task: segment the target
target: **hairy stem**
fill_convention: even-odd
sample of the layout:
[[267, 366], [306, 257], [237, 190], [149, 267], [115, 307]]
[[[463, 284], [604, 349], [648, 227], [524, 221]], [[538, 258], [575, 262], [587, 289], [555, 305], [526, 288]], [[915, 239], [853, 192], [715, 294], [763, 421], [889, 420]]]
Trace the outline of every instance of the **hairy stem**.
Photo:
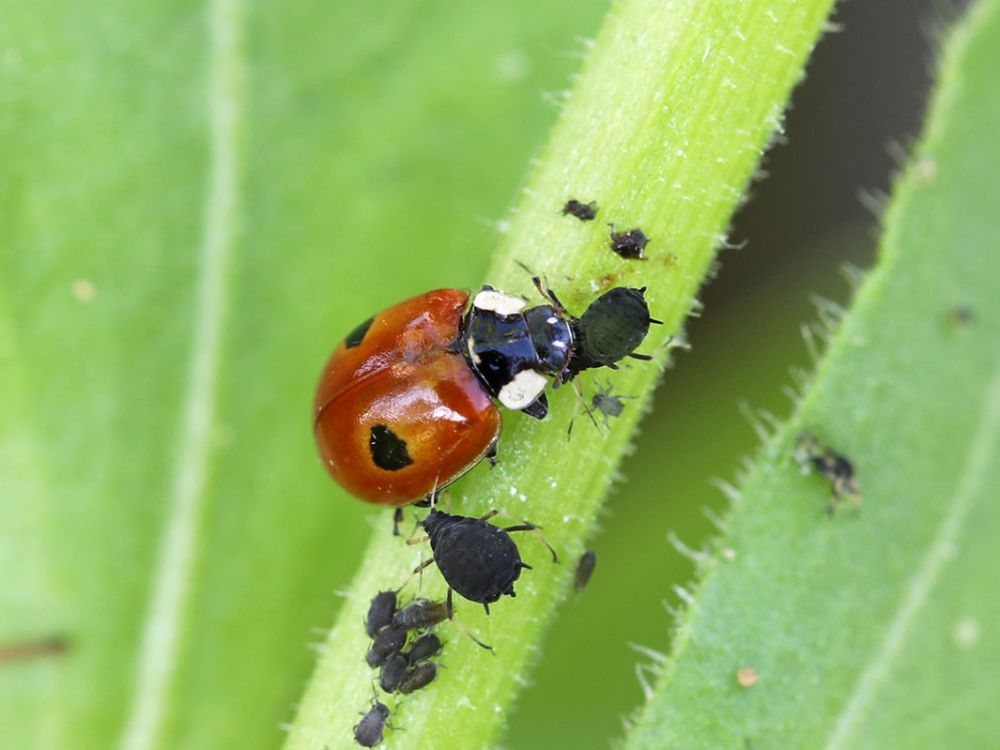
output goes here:
[[[509, 225], [488, 279], [504, 290], [532, 293], [530, 279], [517, 262], [541, 272], [571, 310], [579, 312], [597, 293], [616, 285], [646, 286], [653, 315], [666, 323], [652, 334], [643, 349], [665, 361], [667, 336], [679, 333], [756, 166], [781, 121], [781, 113], [825, 22], [833, 0], [628, 0], [612, 10]], [[574, 568], [621, 457], [630, 445], [641, 409], [628, 410], [604, 432], [579, 423], [569, 443], [565, 432], [576, 406], [574, 393], [568, 387], [552, 394], [552, 416], [542, 425], [518, 414], [506, 414], [499, 466], [478, 468], [452, 488], [456, 511], [473, 516], [493, 506], [543, 525], [564, 563], [553, 567], [544, 548], [529, 539], [520, 542], [523, 557], [534, 566], [518, 583], [518, 599], [499, 602], [488, 619], [477, 606], [459, 602], [458, 616], [476, 635], [496, 648], [496, 656], [482, 650], [449, 625], [440, 627], [448, 641], [437, 683], [403, 700], [386, 700], [401, 731], [391, 735], [393, 747], [486, 747], [496, 737], [549, 618], [571, 583]], [[398, 586], [426, 551], [390, 536], [388, 513], [384, 527], [377, 528], [346, 602], [323, 647], [319, 664], [291, 729], [287, 748], [353, 747], [352, 727], [371, 701], [373, 673], [362, 660], [368, 644], [361, 622], [370, 598], [379, 590]], [[621, 259], [608, 249], [609, 223], [622, 230], [640, 226], [651, 239], [645, 262]], [[615, 390], [648, 398], [661, 372], [655, 364], [638, 364], [614, 374]], [[559, 213], [569, 197], [599, 203], [596, 221], [584, 222]], [[422, 596], [441, 596], [444, 586], [431, 567], [420, 580]], [[591, 379], [580, 378], [588, 395], [595, 387]]]

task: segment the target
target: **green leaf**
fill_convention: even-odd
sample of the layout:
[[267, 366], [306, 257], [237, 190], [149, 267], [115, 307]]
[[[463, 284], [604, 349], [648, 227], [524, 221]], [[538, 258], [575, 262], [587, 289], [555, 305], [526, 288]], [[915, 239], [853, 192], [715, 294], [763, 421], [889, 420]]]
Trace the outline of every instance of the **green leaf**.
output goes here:
[[[780, 114], [827, 16], [830, 2], [679, 2], [666, 5], [648, 0], [634, 0], [617, 6], [599, 37], [508, 230], [488, 279], [500, 288], [531, 293], [531, 282], [516, 260], [544, 273], [571, 310], [580, 310], [599, 291], [619, 284], [646, 285], [653, 312], [667, 323], [646, 344], [663, 361], [665, 336], [679, 331], [762, 152], [780, 122]], [[489, 747], [527, 670], [542, 630], [570, 583], [573, 571], [619, 461], [632, 440], [641, 408], [630, 409], [605, 432], [588, 431], [567, 444], [566, 431], [575, 403], [570, 388], [552, 394], [552, 419], [540, 425], [517, 415], [506, 416], [500, 464], [495, 470], [477, 469], [453, 487], [452, 500], [463, 514], [474, 515], [496, 506], [542, 524], [565, 562], [553, 569], [543, 548], [528, 538], [520, 547], [532, 569], [519, 579], [517, 600], [498, 603], [489, 619], [469, 603], [459, 603], [459, 619], [498, 651], [494, 658], [451, 628], [438, 682], [432, 688], [389, 704], [403, 730], [391, 736], [394, 747]], [[327, 638], [320, 662], [291, 729], [288, 748], [353, 747], [350, 729], [371, 700], [373, 673], [361, 661], [368, 642], [360, 623], [374, 592], [399, 585], [422, 552], [377, 531], [348, 595], [349, 601]], [[609, 251], [607, 221], [625, 228], [641, 226], [652, 239], [646, 263], [621, 260]], [[614, 376], [619, 392], [648, 396], [660, 373], [653, 366], [625, 368]], [[559, 215], [559, 209], [570, 196], [599, 202], [598, 222], [583, 223]], [[440, 597], [445, 587], [430, 569], [421, 579], [421, 595]], [[590, 378], [580, 378], [589, 394], [597, 384]]]
[[[926, 130], [886, 212], [879, 260], [835, 334], [794, 416], [766, 444], [746, 475], [723, 536], [704, 559], [696, 597], [682, 618], [659, 684], [625, 744], [629, 749], [674, 747], [993, 748], [1000, 728], [996, 666], [1000, 661], [1000, 590], [991, 579], [1000, 524], [994, 489], [1000, 482], [1000, 304], [996, 291], [1000, 262], [995, 251], [1000, 94], [996, 86], [996, 51], [1000, 45], [1000, 2], [983, 0], [954, 31], [944, 56]], [[820, 475], [803, 475], [794, 456], [797, 437], [807, 429], [853, 461], [863, 499], [859, 512], [842, 505], [826, 515], [831, 486]], [[747, 667], [758, 674], [757, 684], [742, 688], [736, 672]]]
[[306, 647], [340, 604], [333, 594], [353, 573], [372, 511], [338, 491], [318, 465], [309, 424], [311, 396], [322, 362], [346, 330], [381, 306], [436, 286], [472, 286], [483, 273], [498, 217], [556, 111], [538, 92], [558, 89], [576, 66], [577, 36], [596, 29], [603, 2], [526, 4], [514, 14], [504, 7], [404, 0], [370, 3], [112, 2], [96, 7], [44, 0], [8, 2], [0, 26], [0, 468], [0, 649], [65, 637], [68, 651], [0, 662], [0, 720], [4, 746], [64, 748], [153, 747], [275, 747], [315, 656]]

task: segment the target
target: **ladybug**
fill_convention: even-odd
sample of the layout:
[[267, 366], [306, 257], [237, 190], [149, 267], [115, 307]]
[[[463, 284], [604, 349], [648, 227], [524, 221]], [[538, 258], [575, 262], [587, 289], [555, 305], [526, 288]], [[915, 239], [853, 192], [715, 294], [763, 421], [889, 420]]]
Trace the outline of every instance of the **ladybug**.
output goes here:
[[471, 298], [465, 290], [438, 289], [389, 307], [352, 330], [332, 354], [323, 371], [315, 394], [313, 420], [320, 457], [331, 476], [353, 495], [365, 501], [399, 507], [435, 494], [484, 459], [494, 460], [502, 419], [496, 403], [542, 420], [549, 411], [544, 391], [552, 378], [556, 387], [589, 368], [615, 366], [625, 356], [651, 359], [635, 353], [652, 322], [642, 288], [615, 287], [602, 295], [578, 318], [567, 312], [553, 292], [544, 288], [537, 276], [533, 282], [546, 298], [546, 304], [529, 307], [526, 299], [485, 286]]

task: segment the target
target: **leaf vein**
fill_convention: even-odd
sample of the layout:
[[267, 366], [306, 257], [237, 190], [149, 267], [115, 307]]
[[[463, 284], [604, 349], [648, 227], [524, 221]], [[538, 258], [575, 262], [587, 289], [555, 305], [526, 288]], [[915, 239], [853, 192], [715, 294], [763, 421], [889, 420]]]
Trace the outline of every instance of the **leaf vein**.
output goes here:
[[240, 31], [240, 0], [211, 0], [208, 24], [209, 49], [206, 88], [209, 143], [208, 178], [199, 261], [199, 276], [195, 302], [193, 347], [183, 403], [179, 445], [173, 471], [167, 520], [161, 540], [148, 612], [145, 617], [137, 661], [133, 702], [118, 746], [126, 750], [143, 750], [157, 746], [164, 725], [168, 689], [176, 675], [179, 636], [188, 603], [205, 492], [222, 340], [227, 304], [227, 279], [233, 251], [238, 205], [239, 156], [237, 147], [243, 100]]

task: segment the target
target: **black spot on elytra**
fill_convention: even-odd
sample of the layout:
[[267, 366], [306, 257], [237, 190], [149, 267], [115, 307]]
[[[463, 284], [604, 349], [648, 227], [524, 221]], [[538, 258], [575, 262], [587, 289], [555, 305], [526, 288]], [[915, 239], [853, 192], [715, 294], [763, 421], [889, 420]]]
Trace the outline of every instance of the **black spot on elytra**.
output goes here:
[[376, 425], [371, 428], [369, 444], [373, 460], [376, 466], [387, 471], [396, 471], [414, 463], [407, 450], [406, 442], [397, 436], [391, 429], [384, 425]]
[[361, 343], [374, 321], [373, 316], [362, 323], [349, 333], [345, 339], [345, 345], [348, 349], [356, 347]]

